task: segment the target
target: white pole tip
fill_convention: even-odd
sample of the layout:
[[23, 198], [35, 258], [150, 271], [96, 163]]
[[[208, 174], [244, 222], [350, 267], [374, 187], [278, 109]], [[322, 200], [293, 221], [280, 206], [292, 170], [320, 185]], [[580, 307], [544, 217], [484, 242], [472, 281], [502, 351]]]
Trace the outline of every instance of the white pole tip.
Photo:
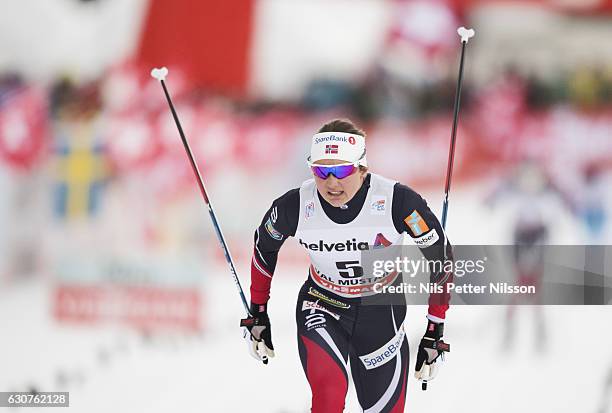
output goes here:
[[166, 77], [168, 73], [168, 69], [166, 67], [162, 67], [160, 68], [153, 68], [151, 71], [151, 76], [156, 79], [160, 81], [165, 80]]
[[460, 37], [461, 37], [461, 41], [467, 43], [469, 39], [475, 35], [475, 31], [472, 29], [467, 29], [464, 27], [460, 27], [457, 31]]

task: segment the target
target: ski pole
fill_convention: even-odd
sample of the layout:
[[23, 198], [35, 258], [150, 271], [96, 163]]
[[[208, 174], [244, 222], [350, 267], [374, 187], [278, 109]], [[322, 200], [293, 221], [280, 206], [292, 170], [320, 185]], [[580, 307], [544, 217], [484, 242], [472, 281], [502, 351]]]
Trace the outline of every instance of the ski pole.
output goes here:
[[196, 177], [201, 193], [206, 204], [218, 239], [222, 248], [236, 287], [247, 315], [251, 316], [245, 296], [226, 242], [215, 214], [204, 184], [202, 176], [194, 159], [193, 154], [184, 133], [169, 93], [165, 83], [165, 79], [169, 70], [165, 67], [152, 69], [151, 76], [160, 81], [162, 87], [184, 147], [187, 154], [193, 171]]
[[[461, 50], [459, 72], [456, 89], [454, 105], [454, 115], [451, 134], [451, 140], [450, 144], [445, 185], [445, 197], [442, 210], [442, 220], [441, 224], [444, 231], [445, 230], [447, 218], [448, 206], [448, 200], [450, 189], [456, 142], [457, 127], [463, 78], [465, 51], [469, 39], [475, 35], [475, 31], [472, 29], [467, 29], [464, 27], [460, 27], [457, 31], [459, 36], [461, 37]], [[421, 386], [423, 391], [427, 390], [427, 380], [423, 380]], [[447, 344], [442, 341], [441, 343], [447, 346]]]
[[454, 117], [452, 126], [451, 139], [448, 158], [447, 171], [445, 185], [445, 196], [442, 213], [442, 226], [445, 230], [448, 208], [448, 198], [450, 190], [452, 173], [454, 161], [457, 128], [463, 77], [464, 62], [466, 46], [470, 38], [475, 35], [475, 31], [472, 29], [466, 29], [464, 26], [456, 30], [461, 38], [461, 52], [459, 72], [456, 89], [454, 105]]

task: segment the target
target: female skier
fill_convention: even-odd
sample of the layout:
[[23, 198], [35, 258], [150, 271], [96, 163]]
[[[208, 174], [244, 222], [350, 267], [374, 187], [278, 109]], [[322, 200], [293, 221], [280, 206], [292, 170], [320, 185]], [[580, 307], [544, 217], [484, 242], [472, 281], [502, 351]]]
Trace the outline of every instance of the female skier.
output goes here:
[[[255, 245], [251, 268], [251, 317], [241, 321], [252, 355], [265, 363], [274, 355], [267, 305], [278, 253], [286, 238], [294, 236], [307, 251], [311, 262], [308, 277], [299, 293], [296, 310], [299, 355], [312, 392], [312, 413], [334, 413], [343, 411], [348, 385], [349, 364], [359, 403], [365, 412], [403, 412], [410, 352], [403, 325], [406, 312], [406, 304], [362, 305], [363, 298], [373, 294], [374, 283], [392, 281], [371, 276], [364, 273], [361, 263], [361, 252], [371, 246], [401, 245], [404, 232], [408, 232], [427, 260], [443, 260], [450, 257], [450, 246], [439, 222], [420, 195], [402, 184], [369, 172], [366, 159], [365, 133], [348, 120], [337, 119], [325, 124], [312, 139], [311, 151], [308, 163], [314, 176], [274, 201], [255, 232]], [[435, 376], [435, 362], [442, 353], [437, 345], [441, 340], [448, 301], [448, 293], [430, 295], [426, 332], [420, 343], [415, 370], [417, 379], [428, 380]], [[442, 285], [450, 281], [452, 273], [431, 273], [432, 281]]]

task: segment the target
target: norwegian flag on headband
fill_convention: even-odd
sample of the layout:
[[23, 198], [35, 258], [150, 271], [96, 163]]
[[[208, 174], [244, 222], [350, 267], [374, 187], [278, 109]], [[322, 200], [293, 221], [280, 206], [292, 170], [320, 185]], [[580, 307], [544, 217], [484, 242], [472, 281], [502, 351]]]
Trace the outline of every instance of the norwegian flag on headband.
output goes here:
[[326, 145], [325, 150], [325, 154], [338, 154], [338, 145]]

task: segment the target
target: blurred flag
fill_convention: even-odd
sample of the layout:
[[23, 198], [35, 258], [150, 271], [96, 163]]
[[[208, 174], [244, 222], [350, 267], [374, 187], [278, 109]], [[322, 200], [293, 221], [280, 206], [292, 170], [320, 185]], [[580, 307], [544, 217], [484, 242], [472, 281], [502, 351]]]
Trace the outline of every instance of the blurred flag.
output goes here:
[[246, 90], [248, 79], [248, 67], [251, 37], [252, 18], [255, 0], [211, 1], [171, 0], [151, 0], [149, 6], [136, 59], [148, 66], [167, 66], [171, 69], [182, 68], [195, 86], [201, 86], [236, 95], [242, 95]]
[[448, 0], [395, 0], [394, 22], [390, 31], [389, 44], [404, 43], [421, 49], [425, 56], [432, 57], [437, 54], [446, 52], [448, 49], [455, 50], [457, 43], [456, 29], [459, 25], [459, 18], [452, 1]]
[[67, 123], [60, 126], [54, 157], [56, 169], [56, 178], [54, 195], [56, 216], [68, 219], [96, 214], [100, 205], [104, 183], [107, 176], [107, 169], [104, 148], [97, 134], [97, 126], [95, 122], [87, 121], [80, 121], [73, 123]]
[[43, 92], [34, 87], [28, 87], [18, 89], [8, 92], [0, 107], [0, 160], [5, 162], [12, 168], [24, 170], [32, 168], [44, 153], [45, 141], [48, 135], [48, 123], [46, 99]]
[[474, 116], [478, 130], [488, 146], [495, 152], [505, 157], [520, 157], [520, 151], [518, 147], [519, 137], [522, 132], [523, 124], [527, 112], [526, 101], [526, 90], [525, 85], [521, 78], [514, 73], [510, 71], [504, 76], [482, 88], [476, 98], [478, 104]]
[[112, 114], [107, 117], [107, 147], [110, 163], [112, 164], [113, 170], [121, 174], [127, 174], [143, 169], [150, 168], [152, 164], [158, 161], [163, 152], [161, 143], [155, 130], [155, 117], [149, 113], [134, 111], [126, 114]]

